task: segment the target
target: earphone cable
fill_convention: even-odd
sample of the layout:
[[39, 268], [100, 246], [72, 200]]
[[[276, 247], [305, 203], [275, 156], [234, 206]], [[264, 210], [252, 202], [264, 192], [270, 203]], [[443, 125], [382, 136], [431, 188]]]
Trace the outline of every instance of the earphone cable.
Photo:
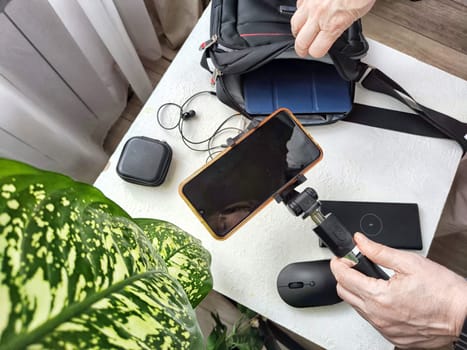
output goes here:
[[[204, 90], [206, 91], [201, 91], [194, 94], [187, 99], [180, 105], [173, 102], [168, 102], [161, 105], [156, 112], [156, 118], [159, 125], [165, 130], [173, 130], [177, 128], [181, 137], [183, 143], [191, 150], [201, 152], [207, 151], [209, 155], [208, 159], [212, 159], [215, 154], [222, 152], [222, 149], [226, 147], [226, 145], [213, 146], [213, 140], [226, 131], [232, 131], [234, 130], [239, 132], [240, 135], [244, 130], [240, 128], [231, 126], [224, 127], [230, 120], [237, 116], [242, 116], [239, 112], [231, 115], [224, 120], [209, 137], [202, 140], [194, 140], [187, 138], [183, 130], [185, 121], [189, 118], [195, 115], [194, 111], [183, 112], [193, 99], [203, 94], [207, 94], [216, 95], [214, 91]], [[174, 125], [168, 125], [164, 124], [161, 117], [164, 109], [171, 106], [178, 108], [178, 119]], [[206, 143], [207, 143], [206, 147], [195, 147]]]

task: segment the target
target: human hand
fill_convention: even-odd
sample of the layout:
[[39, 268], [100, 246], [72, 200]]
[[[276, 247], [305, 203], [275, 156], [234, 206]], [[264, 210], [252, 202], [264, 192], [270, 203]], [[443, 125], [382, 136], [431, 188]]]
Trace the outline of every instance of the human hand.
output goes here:
[[411, 347], [437, 347], [453, 342], [460, 333], [464, 319], [467, 314], [467, 282], [460, 276], [440, 265], [430, 260], [415, 254], [396, 250], [371, 241], [358, 232], [354, 237], [356, 243], [361, 252], [371, 260], [379, 265], [392, 269], [395, 273], [388, 281], [368, 277], [351, 268], [352, 264], [349, 260], [342, 258], [333, 258], [331, 262], [331, 269], [336, 278], [338, 295], [356, 309], [358, 313], [374, 326], [384, 337], [394, 344], [402, 348]]
[[295, 45], [295, 50], [299, 56], [304, 57], [308, 53], [312, 56], [318, 58], [325, 55], [339, 36], [355, 21], [367, 13], [371, 8], [376, 0], [297, 0], [297, 9], [291, 20], [292, 32], [296, 38]]

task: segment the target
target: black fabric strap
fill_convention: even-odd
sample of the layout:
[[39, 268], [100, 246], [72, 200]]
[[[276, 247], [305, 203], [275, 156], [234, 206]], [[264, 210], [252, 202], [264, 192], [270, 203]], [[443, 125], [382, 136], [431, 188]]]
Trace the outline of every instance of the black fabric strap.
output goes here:
[[362, 86], [369, 90], [389, 95], [403, 103], [413, 110], [419, 117], [449, 138], [458, 142], [463, 149], [464, 155], [467, 151], [467, 124], [439, 112], [435, 111], [420, 104], [406, 91], [399, 85], [380, 70], [366, 66], [367, 70], [366, 75], [361, 82]]
[[200, 63], [203, 68], [207, 70], [211, 73], [213, 73], [208, 64], [208, 61], [207, 61], [209, 57], [209, 50], [204, 50], [202, 54], [201, 60]]
[[419, 117], [415, 114], [386, 109], [365, 105], [354, 103], [351, 111], [343, 121], [346, 121], [375, 127], [418, 135], [439, 138], [450, 138], [436, 128]]

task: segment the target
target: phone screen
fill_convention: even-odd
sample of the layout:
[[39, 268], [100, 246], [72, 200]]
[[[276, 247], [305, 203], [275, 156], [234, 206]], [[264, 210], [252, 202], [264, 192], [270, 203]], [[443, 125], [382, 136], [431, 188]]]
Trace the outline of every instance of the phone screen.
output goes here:
[[322, 152], [320, 148], [307, 133], [290, 111], [282, 109], [276, 112], [261, 122], [259, 126], [247, 133], [229, 149], [181, 184], [180, 193], [215, 238], [224, 239], [256, 212], [271, 200], [272, 196], [282, 188], [296, 180], [297, 176], [305, 171], [322, 158]]

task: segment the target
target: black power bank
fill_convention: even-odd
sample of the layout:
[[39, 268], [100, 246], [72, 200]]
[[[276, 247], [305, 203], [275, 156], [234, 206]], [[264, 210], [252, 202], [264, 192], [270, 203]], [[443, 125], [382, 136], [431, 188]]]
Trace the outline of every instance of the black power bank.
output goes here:
[[[361, 232], [374, 241], [393, 248], [422, 250], [422, 243], [418, 205], [414, 203], [398, 203], [364, 202], [328, 201], [320, 201], [323, 214], [331, 213], [335, 214], [342, 223], [351, 232]], [[320, 246], [325, 247], [324, 243], [320, 241]]]

